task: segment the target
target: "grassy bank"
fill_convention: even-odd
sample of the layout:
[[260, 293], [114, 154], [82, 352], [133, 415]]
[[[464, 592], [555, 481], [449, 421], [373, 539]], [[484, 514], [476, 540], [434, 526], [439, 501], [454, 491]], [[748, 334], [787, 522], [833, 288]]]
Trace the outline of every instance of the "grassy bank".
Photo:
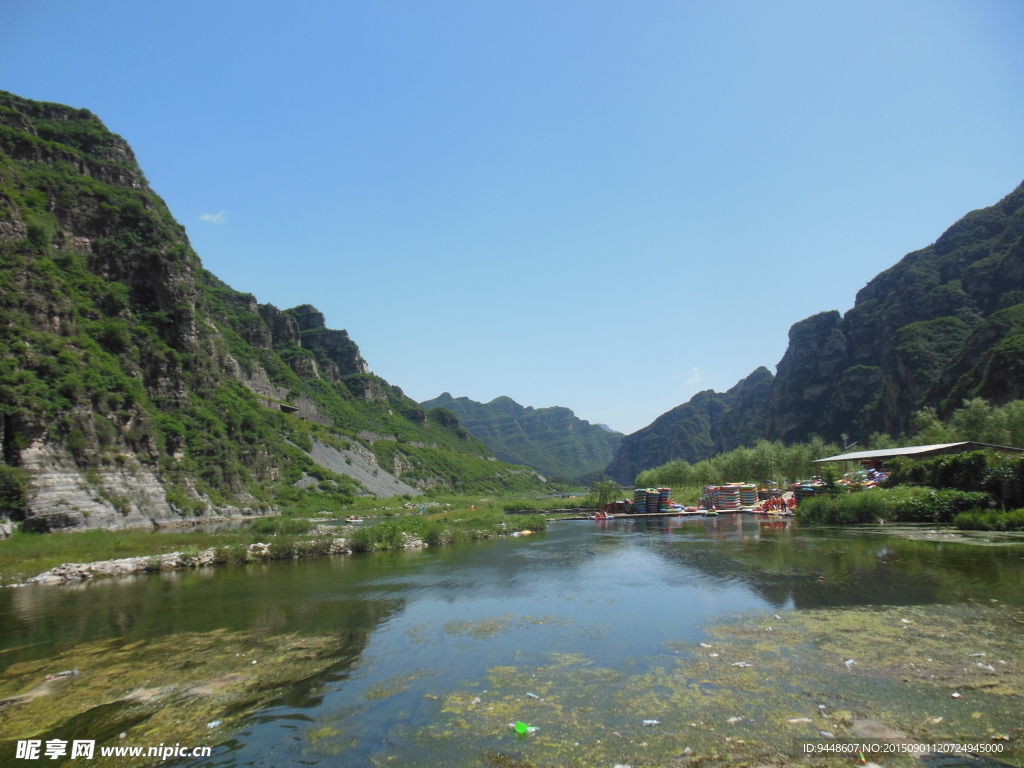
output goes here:
[[823, 495], [805, 499], [796, 509], [796, 519], [803, 523], [837, 525], [875, 523], [882, 521], [908, 523], [951, 523], [958, 514], [975, 509], [992, 507], [996, 501], [986, 493], [934, 489], [908, 486], [887, 489], [871, 489], [834, 495]]
[[[260, 542], [271, 544], [268, 555], [271, 559], [328, 554], [333, 537], [309, 536], [311, 525], [306, 519], [282, 517], [260, 519], [251, 527], [213, 533], [198, 531], [158, 533], [147, 530], [106, 531], [100, 530], [65, 533], [17, 533], [0, 543], [0, 584], [18, 583], [64, 563], [84, 563], [124, 558], [157, 556], [172, 552], [197, 553], [214, 548], [217, 562], [246, 562], [248, 545]], [[431, 515], [417, 515], [385, 520], [374, 525], [340, 531], [338, 535], [347, 538], [353, 551], [372, 551], [401, 547], [405, 542], [405, 534], [433, 546], [482, 539], [523, 530], [545, 531], [547, 522], [542, 516], [506, 515], [498, 510], [471, 512], [467, 509]]]
[[571, 508], [594, 505], [594, 499], [585, 489], [571, 493], [567, 493], [565, 498], [538, 498], [536, 493], [490, 495], [472, 494], [421, 496], [404, 495], [391, 498], [361, 497], [339, 509], [325, 509], [315, 506], [282, 506], [283, 515], [298, 517], [327, 517], [342, 518], [353, 514], [371, 516], [396, 516], [417, 514], [421, 505], [426, 505], [429, 514], [444, 512], [469, 513], [474, 506], [477, 512], [530, 510], [538, 512], [556, 508]]
[[362, 526], [347, 537], [353, 551], [372, 551], [401, 547], [406, 536], [419, 539], [432, 546], [478, 540], [525, 530], [533, 532], [546, 530], [547, 520], [543, 515], [508, 515], [496, 510], [479, 511], [459, 510], [438, 515], [410, 516], [381, 522], [371, 526]]

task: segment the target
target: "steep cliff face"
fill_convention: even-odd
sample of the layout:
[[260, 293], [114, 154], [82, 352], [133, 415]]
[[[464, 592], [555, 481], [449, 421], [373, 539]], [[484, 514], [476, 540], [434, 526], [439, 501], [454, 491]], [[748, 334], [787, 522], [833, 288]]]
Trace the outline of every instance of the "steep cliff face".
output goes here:
[[622, 439], [621, 434], [576, 417], [571, 409], [561, 407], [536, 408], [523, 406], [503, 395], [485, 404], [464, 397], [454, 398], [447, 391], [437, 398], [420, 404], [431, 413], [441, 409], [456, 416], [461, 424], [475, 437], [483, 441], [497, 457], [505, 461], [534, 467], [546, 476], [573, 479], [601, 472], [612, 458]]
[[[681, 458], [692, 462], [761, 438], [801, 441], [815, 433], [838, 443], [845, 432], [853, 442], [878, 431], [896, 435], [909, 431], [914, 411], [931, 405], [944, 414], [960, 406], [966, 398], [981, 396], [998, 405], [1024, 396], [1024, 189], [1023, 184], [996, 205], [968, 214], [945, 232], [933, 245], [912, 253], [872, 280], [857, 294], [855, 306], [842, 316], [836, 311], [823, 312], [795, 324], [789, 332], [789, 345], [770, 384], [762, 379], [757, 397], [725, 403], [727, 394], [703, 392], [626, 439], [607, 471], [622, 482], [630, 481], [639, 471]], [[746, 426], [742, 434], [730, 432], [721, 423], [726, 413]]]
[[[25, 519], [29, 528], [118, 527], [174, 520], [223, 510], [256, 513], [294, 502], [336, 506], [367, 490], [351, 477], [317, 463], [315, 445], [368, 453], [382, 466], [403, 473], [397, 488], [466, 488], [467, 476], [481, 489], [537, 487], [537, 481], [517, 468], [490, 461], [489, 451], [458, 426], [432, 420], [400, 389], [373, 375], [346, 331], [328, 329], [323, 314], [307, 304], [283, 311], [232, 289], [203, 269], [182, 228], [147, 184], [129, 146], [86, 110], [35, 102], [0, 91], [0, 493], [6, 513]], [[295, 485], [311, 475], [317, 482]]]
[[650, 425], [624, 438], [614, 459], [605, 471], [619, 483], [632, 484], [640, 471], [679, 459], [694, 463], [754, 440], [763, 433], [769, 395], [774, 377], [766, 368], [760, 367], [724, 394], [708, 390], [696, 394], [687, 402], [662, 415]]
[[999, 404], [1020, 396], [1020, 386], [1011, 374], [1024, 361], [1011, 337], [1020, 332], [1008, 310], [1024, 301], [1024, 184], [994, 206], [970, 213], [947, 230], [933, 245], [910, 254], [871, 281], [857, 294], [855, 306], [840, 319], [837, 312], [824, 313], [795, 324], [773, 390], [766, 436], [790, 441], [804, 439], [813, 432], [835, 440], [844, 432], [859, 438], [877, 430], [899, 435], [909, 429], [912, 412], [926, 404], [948, 410], [958, 407], [965, 398], [982, 395]]

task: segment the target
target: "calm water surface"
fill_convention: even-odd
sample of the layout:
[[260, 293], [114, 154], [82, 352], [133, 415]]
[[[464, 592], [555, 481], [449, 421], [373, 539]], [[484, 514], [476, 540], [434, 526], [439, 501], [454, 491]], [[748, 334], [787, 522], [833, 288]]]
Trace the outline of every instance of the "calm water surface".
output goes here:
[[[486, 691], [495, 668], [549, 665], [552, 658], [584, 657], [595, 668], [636, 672], [662, 662], [671, 643], [698, 643], [709, 638], [707, 626], [732, 616], [760, 612], [776, 617], [826, 607], [951, 605], [998, 599], [1003, 604], [1024, 605], [1024, 546], [1011, 540], [989, 545], [967, 544], [918, 530], [917, 538], [880, 529], [800, 529], [788, 522], [766, 522], [746, 515], [716, 519], [553, 523], [547, 534], [411, 552], [368, 554], [211, 569], [101, 581], [74, 588], [36, 587], [0, 591], [0, 669], [56, 653], [75, 644], [111, 637], [147, 641], [175, 635], [220, 630], [329, 636], [340, 646], [333, 663], [225, 732], [210, 732], [215, 756], [196, 765], [439, 765], [458, 760], [468, 744], [458, 739], [424, 739], [424, 730], [446, 719], [445, 701], [455, 690]], [[471, 747], [490, 755], [486, 742]]]

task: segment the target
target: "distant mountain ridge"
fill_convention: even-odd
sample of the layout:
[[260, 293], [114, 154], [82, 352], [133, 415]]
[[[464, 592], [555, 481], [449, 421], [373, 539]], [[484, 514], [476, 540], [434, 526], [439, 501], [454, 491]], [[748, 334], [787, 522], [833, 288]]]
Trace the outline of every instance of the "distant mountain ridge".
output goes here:
[[724, 394], [710, 390], [697, 393], [687, 402], [658, 417], [652, 424], [624, 438], [613, 460], [606, 469], [607, 475], [623, 484], [632, 484], [639, 472], [675, 459], [683, 459], [690, 463], [695, 463], [754, 440], [763, 433], [767, 408], [767, 400], [774, 377], [766, 367], [760, 367]]
[[446, 391], [437, 398], [422, 402], [421, 406], [429, 411], [442, 407], [455, 414], [462, 426], [483, 443], [501, 460], [534, 467], [547, 477], [558, 476], [568, 479], [575, 479], [600, 473], [614, 456], [624, 435], [603, 425], [592, 424], [576, 417], [571, 409], [563, 407], [534, 408], [522, 405], [503, 395], [487, 403], [481, 403], [465, 397], [454, 398]]
[[838, 443], [843, 432], [856, 442], [877, 431], [899, 436], [910, 429], [913, 412], [929, 405], [945, 415], [971, 397], [984, 397], [996, 406], [1024, 396], [1024, 183], [992, 207], [972, 211], [955, 223], [933, 244], [909, 254], [858, 291], [854, 307], [842, 315], [836, 310], [822, 312], [794, 324], [789, 331], [789, 344], [773, 378], [765, 368], [753, 387], [750, 376], [727, 393], [702, 392], [625, 439], [607, 473], [621, 482], [632, 482], [638, 472], [679, 458], [692, 462], [761, 438], [797, 442], [816, 434]]

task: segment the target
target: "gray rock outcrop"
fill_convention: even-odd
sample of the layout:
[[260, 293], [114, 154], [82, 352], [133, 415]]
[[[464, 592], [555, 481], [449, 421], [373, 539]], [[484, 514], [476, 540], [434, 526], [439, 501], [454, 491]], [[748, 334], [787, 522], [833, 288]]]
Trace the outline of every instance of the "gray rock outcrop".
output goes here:
[[388, 497], [404, 495], [420, 495], [420, 490], [400, 480], [380, 466], [375, 455], [357, 443], [353, 443], [350, 450], [340, 450], [314, 439], [312, 449], [307, 455], [320, 466], [337, 473], [347, 475], [359, 481], [368, 492], [380, 497]]

